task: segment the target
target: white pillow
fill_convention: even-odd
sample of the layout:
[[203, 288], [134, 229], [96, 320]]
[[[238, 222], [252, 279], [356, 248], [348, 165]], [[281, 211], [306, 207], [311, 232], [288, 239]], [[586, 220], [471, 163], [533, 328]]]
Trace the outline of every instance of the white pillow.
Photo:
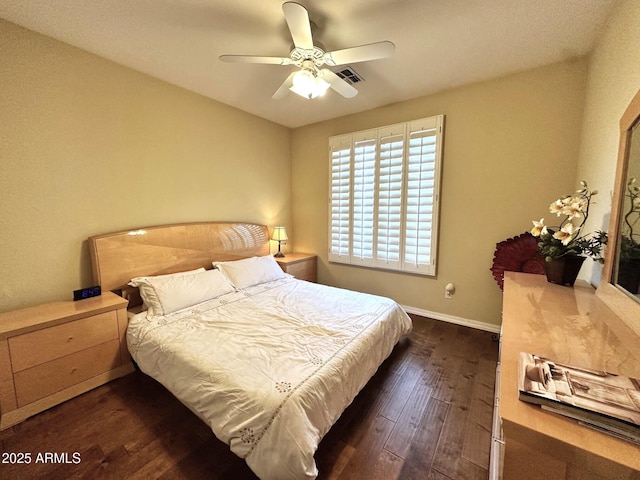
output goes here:
[[147, 317], [166, 315], [173, 312], [217, 297], [234, 291], [233, 287], [218, 270], [199, 270], [177, 274], [148, 277], [139, 277], [132, 279], [129, 285], [139, 287], [141, 296], [147, 308]]
[[136, 277], [132, 279], [129, 283], [130, 286], [137, 286], [131, 283], [139, 281], [144, 281], [147, 279], [160, 279], [172, 277], [176, 277], [185, 275], [189, 275], [206, 271], [205, 267], [201, 267], [196, 269], [168, 274], [149, 276]]
[[[129, 286], [134, 287], [138, 287], [143, 284], [149, 279], [155, 280], [192, 274], [206, 271], [205, 267], [201, 267], [196, 269], [168, 274], [159, 275], [153, 276], [148, 276], [134, 277], [128, 284]], [[140, 287], [139, 291], [142, 302], [142, 306], [140, 307], [140, 311], [147, 311], [148, 307], [142, 295], [142, 290]], [[128, 310], [132, 310], [131, 307], [131, 302]]]
[[220, 270], [231, 284], [237, 289], [241, 289], [262, 283], [277, 280], [287, 276], [272, 256], [268, 255], [269, 256], [255, 257], [235, 261], [225, 262], [214, 262], [213, 266]]

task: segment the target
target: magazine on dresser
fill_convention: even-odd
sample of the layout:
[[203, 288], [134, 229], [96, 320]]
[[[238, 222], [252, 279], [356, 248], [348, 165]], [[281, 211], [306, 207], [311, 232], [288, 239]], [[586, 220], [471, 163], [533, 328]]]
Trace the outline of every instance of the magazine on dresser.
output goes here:
[[640, 380], [613, 373], [588, 369], [562, 363], [530, 353], [520, 352], [518, 384], [520, 400], [539, 405], [544, 409], [576, 420], [583, 425], [640, 445]]

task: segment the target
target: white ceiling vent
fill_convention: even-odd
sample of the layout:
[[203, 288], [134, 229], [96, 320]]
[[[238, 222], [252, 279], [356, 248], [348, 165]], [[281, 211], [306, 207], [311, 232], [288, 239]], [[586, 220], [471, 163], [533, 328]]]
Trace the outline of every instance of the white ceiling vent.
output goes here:
[[353, 67], [347, 66], [339, 71], [335, 72], [338, 76], [352, 85], [359, 82], [364, 81], [364, 78], [354, 71]]

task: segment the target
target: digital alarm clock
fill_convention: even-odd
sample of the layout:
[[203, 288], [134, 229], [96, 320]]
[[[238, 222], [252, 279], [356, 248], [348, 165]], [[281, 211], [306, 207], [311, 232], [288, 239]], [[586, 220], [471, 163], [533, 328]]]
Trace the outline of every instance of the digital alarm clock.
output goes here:
[[86, 288], [73, 291], [73, 300], [75, 301], [89, 298], [99, 296], [101, 295], [101, 286], [95, 286]]

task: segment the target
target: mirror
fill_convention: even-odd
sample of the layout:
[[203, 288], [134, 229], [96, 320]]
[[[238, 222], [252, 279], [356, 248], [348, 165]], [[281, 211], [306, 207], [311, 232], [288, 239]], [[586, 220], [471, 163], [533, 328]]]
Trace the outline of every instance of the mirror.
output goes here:
[[640, 282], [640, 91], [638, 91], [622, 116], [620, 123], [620, 139], [610, 223], [608, 231], [609, 239], [606, 252], [602, 280], [597, 290], [597, 296], [640, 336], [640, 285], [635, 282]]
[[613, 283], [640, 300], [640, 130], [639, 123], [637, 120], [629, 132], [626, 174], [622, 178], [621, 208], [615, 261], [613, 271]]

